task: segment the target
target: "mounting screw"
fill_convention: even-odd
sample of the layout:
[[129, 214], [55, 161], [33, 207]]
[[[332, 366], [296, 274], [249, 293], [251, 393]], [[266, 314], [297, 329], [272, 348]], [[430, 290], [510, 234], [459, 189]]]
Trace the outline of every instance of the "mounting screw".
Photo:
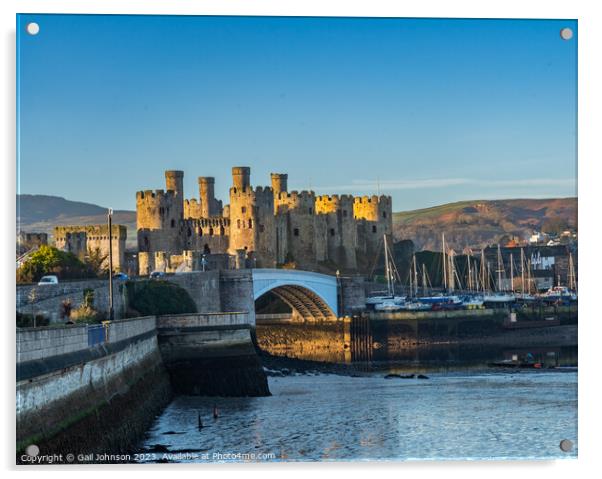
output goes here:
[[35, 22], [31, 22], [26, 25], [26, 29], [27, 33], [33, 36], [38, 34], [40, 30], [39, 24]]
[[562, 29], [561, 28], [560, 35], [562, 39], [567, 41], [571, 39], [573, 36], [573, 32], [571, 28], [566, 27]]

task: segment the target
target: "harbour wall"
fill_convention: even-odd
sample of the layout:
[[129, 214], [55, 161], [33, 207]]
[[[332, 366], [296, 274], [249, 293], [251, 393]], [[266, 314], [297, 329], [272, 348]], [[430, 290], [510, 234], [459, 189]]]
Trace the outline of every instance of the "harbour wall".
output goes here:
[[171, 383], [176, 393], [183, 394], [218, 396], [265, 396], [270, 394], [266, 377], [255, 350], [252, 338], [248, 312], [214, 313], [160, 316], [157, 321], [159, 337], [159, 346], [165, 365], [170, 373]]
[[16, 390], [17, 448], [18, 453], [30, 444], [36, 444], [44, 454], [57, 453], [127, 452], [150, 425], [154, 417], [170, 401], [171, 393], [168, 376], [158, 349], [155, 316], [135, 319], [115, 321], [108, 325], [92, 328], [86, 325], [55, 328], [26, 328], [17, 331], [17, 386]]
[[16, 390], [17, 434], [17, 458], [30, 443], [38, 445], [43, 454], [57, 453], [88, 454], [96, 452], [126, 453], [130, 451], [156, 416], [171, 399], [173, 393], [233, 396], [252, 396], [269, 395], [266, 378], [254, 348], [247, 312], [162, 316], [118, 320], [100, 325], [86, 325], [17, 329], [17, 386]]

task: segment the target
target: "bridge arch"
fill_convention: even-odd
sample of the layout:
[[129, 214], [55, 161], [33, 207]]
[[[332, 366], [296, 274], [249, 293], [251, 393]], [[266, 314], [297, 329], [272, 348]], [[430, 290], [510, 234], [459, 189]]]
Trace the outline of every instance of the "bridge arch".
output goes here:
[[319, 321], [333, 319], [339, 317], [337, 278], [333, 276], [304, 271], [277, 269], [252, 269], [254, 301], [269, 292], [275, 295], [289, 306], [307, 321]]

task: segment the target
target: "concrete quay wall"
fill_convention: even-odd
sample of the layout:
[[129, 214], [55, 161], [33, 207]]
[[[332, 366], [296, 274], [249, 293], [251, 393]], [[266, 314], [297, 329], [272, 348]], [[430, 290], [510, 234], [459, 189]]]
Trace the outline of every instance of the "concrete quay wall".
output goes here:
[[270, 394], [266, 377], [256, 352], [251, 334], [253, 329], [248, 312], [232, 312], [234, 313], [177, 315], [159, 317], [157, 323], [159, 346], [165, 365], [170, 373], [171, 383], [176, 393], [215, 396], [265, 396]]
[[255, 351], [247, 312], [203, 313], [118, 320], [100, 325], [90, 325], [17, 329], [17, 453], [32, 443], [38, 445], [44, 453], [128, 452], [148, 428], [153, 419], [170, 400], [174, 391], [200, 395], [251, 396], [269, 395], [266, 377]]
[[152, 419], [171, 399], [171, 391], [168, 378], [158, 349], [154, 316], [113, 322], [108, 326], [104, 341], [88, 346], [87, 326], [57, 328], [23, 329], [17, 331], [17, 343], [22, 345], [17, 355], [17, 386], [16, 390], [17, 434], [17, 452], [34, 442], [46, 453], [84, 453], [114, 451], [127, 452], [149, 426]]

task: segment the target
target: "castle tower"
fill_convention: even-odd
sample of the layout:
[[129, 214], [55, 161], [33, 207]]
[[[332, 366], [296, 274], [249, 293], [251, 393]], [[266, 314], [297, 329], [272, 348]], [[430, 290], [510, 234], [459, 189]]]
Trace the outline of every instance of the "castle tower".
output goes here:
[[233, 185], [230, 189], [230, 203], [229, 207], [230, 231], [229, 254], [236, 255], [238, 250], [246, 251], [247, 258], [253, 261], [254, 265], [258, 267], [274, 267], [276, 254], [276, 236], [274, 230], [274, 197], [271, 187], [264, 188], [260, 187], [252, 188], [250, 182], [250, 167], [234, 167], [232, 169]]
[[246, 188], [250, 187], [250, 167], [233, 167], [232, 170], [233, 184], [233, 188], [244, 191]]
[[324, 195], [316, 198], [316, 213], [326, 218], [326, 238], [328, 259], [345, 269], [355, 269], [357, 266], [356, 256], [357, 238], [356, 221], [353, 214], [354, 208], [354, 198], [350, 195]]
[[315, 202], [315, 195], [313, 191], [294, 191], [290, 192], [282, 191], [274, 195], [275, 214], [279, 217], [277, 234], [278, 250], [278, 261], [295, 263], [297, 268], [308, 269], [314, 267], [317, 261], [325, 259], [325, 248], [320, 247], [325, 244], [323, 236], [316, 236], [321, 232], [316, 227]]
[[274, 194], [276, 196], [281, 192], [287, 192], [287, 184], [288, 174], [280, 173], [271, 173], [271, 183]]
[[198, 179], [200, 203], [200, 216], [203, 218], [207, 218], [220, 215], [221, 213], [219, 206], [219, 202], [216, 201], [215, 196], [215, 177], [199, 177]]
[[375, 195], [370, 197], [367, 196], [354, 198], [354, 217], [358, 222], [358, 246], [367, 253], [368, 256], [376, 254], [383, 240], [383, 235], [392, 235], [392, 204], [391, 197], [383, 195], [379, 197]]
[[183, 188], [183, 184], [184, 172], [177, 170], [165, 170], [166, 189], [174, 191], [182, 197], [184, 192]]
[[174, 199], [170, 211], [170, 220], [174, 219], [178, 221], [184, 218], [184, 190], [183, 186], [184, 172], [177, 170], [165, 170], [166, 189], [169, 193], [170, 190], [174, 192]]

